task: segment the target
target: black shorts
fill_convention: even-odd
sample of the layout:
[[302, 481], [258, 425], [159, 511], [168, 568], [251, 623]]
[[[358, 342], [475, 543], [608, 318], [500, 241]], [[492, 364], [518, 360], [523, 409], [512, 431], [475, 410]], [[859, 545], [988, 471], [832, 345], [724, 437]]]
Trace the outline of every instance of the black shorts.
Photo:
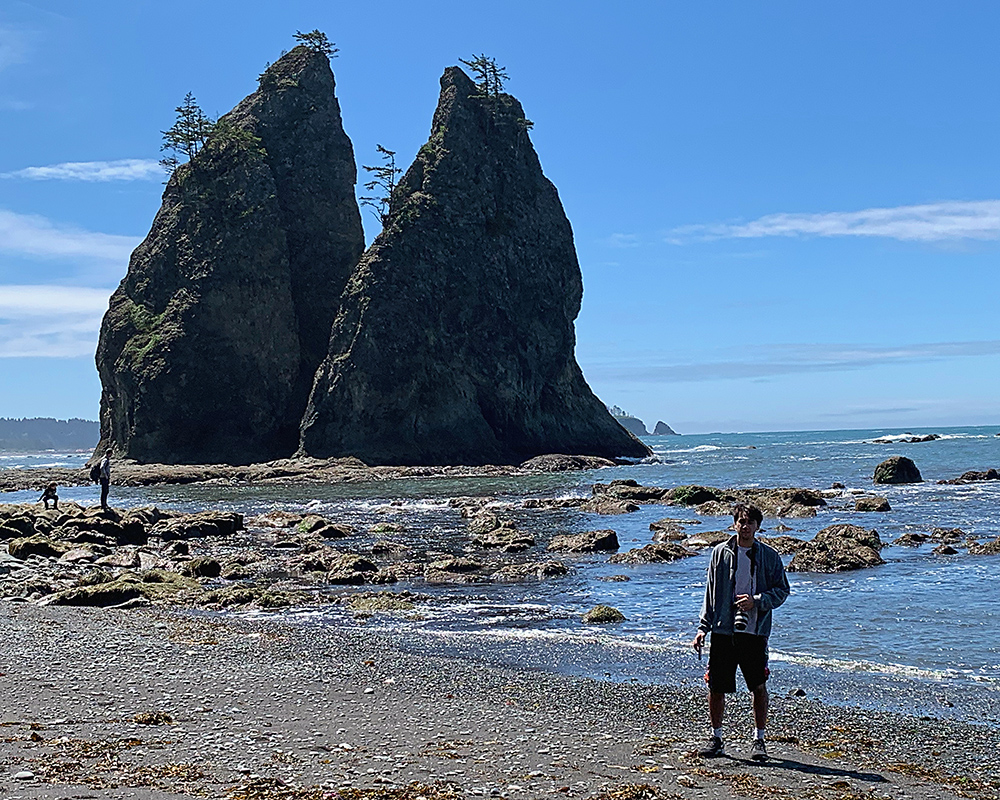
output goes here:
[[767, 643], [766, 637], [743, 633], [731, 635], [711, 633], [709, 663], [705, 678], [711, 691], [721, 693], [734, 693], [736, 689], [736, 667], [740, 668], [748, 689], [752, 691], [766, 682], [769, 675]]

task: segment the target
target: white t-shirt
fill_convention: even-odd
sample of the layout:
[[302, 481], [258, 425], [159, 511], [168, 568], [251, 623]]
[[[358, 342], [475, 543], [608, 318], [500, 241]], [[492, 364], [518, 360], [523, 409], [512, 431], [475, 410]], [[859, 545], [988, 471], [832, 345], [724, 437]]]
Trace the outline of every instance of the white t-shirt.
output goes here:
[[[752, 597], [755, 593], [755, 577], [751, 573], [750, 553], [752, 548], [737, 546], [737, 566], [735, 576], [735, 596], [748, 595]], [[756, 633], [757, 611], [756, 605], [748, 614], [749, 621], [744, 632], [752, 634]]]

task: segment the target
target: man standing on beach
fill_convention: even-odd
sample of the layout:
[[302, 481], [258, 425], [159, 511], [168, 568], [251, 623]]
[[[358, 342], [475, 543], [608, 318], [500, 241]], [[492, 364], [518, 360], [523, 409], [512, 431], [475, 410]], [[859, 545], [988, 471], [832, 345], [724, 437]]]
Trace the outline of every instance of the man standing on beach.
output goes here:
[[790, 591], [781, 558], [774, 548], [754, 539], [763, 519], [759, 508], [740, 503], [735, 506], [733, 514], [736, 535], [716, 546], [712, 551], [698, 631], [692, 643], [700, 658], [706, 635], [711, 634], [711, 644], [706, 681], [709, 687], [709, 710], [713, 731], [707, 747], [699, 751], [700, 756], [708, 758], [724, 755], [723, 724], [726, 694], [736, 692], [736, 667], [740, 668], [748, 689], [752, 692], [755, 730], [750, 759], [758, 762], [767, 760], [765, 737], [769, 698], [766, 687], [768, 675], [768, 639], [771, 628], [771, 610], [783, 604]]
[[110, 482], [110, 460], [111, 450], [108, 448], [100, 464], [99, 471], [99, 477], [101, 488], [101, 508], [106, 511], [110, 509], [107, 504]]

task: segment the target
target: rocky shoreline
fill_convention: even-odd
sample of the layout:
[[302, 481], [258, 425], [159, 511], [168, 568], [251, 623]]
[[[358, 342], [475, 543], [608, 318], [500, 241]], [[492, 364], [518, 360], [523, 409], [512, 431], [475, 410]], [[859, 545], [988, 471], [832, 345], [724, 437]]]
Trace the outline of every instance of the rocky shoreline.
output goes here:
[[[534, 458], [518, 466], [501, 465], [417, 467], [395, 466], [372, 467], [355, 458], [296, 458], [239, 466], [223, 464], [182, 465], [166, 464], [141, 464], [131, 461], [116, 461], [113, 468], [113, 484], [124, 486], [143, 486], [188, 484], [227, 485], [331, 484], [413, 478], [495, 477], [572, 470], [584, 470], [615, 466], [615, 461], [598, 457], [551, 454]], [[54, 482], [61, 486], [77, 486], [91, 484], [87, 469], [55, 468], [0, 470], [0, 493], [27, 490], [40, 490], [49, 483]]]
[[[977, 539], [956, 528], [909, 531], [893, 542], [884, 541], [873, 527], [839, 523], [826, 526], [809, 540], [782, 534], [790, 529], [780, 521], [814, 517], [832, 511], [870, 518], [889, 509], [885, 498], [839, 489], [821, 491], [791, 488], [722, 489], [691, 485], [668, 488], [644, 486], [631, 479], [593, 484], [590, 497], [502, 499], [486, 496], [452, 496], [442, 508], [458, 537], [449, 543], [409, 538], [404, 527], [374, 514], [354, 517], [351, 524], [335, 516], [274, 510], [246, 518], [240, 512], [211, 510], [184, 513], [152, 507], [104, 510], [64, 501], [59, 509], [45, 509], [39, 504], [0, 504], [0, 595], [42, 604], [109, 607], [153, 604], [194, 608], [270, 608], [352, 602], [341, 590], [344, 586], [431, 585], [527, 582], [557, 578], [574, 569], [572, 559], [587, 554], [606, 554], [609, 563], [629, 566], [687, 559], [729, 537], [730, 530], [701, 530], [699, 516], [728, 516], [734, 502], [754, 502], [775, 525], [761, 538], [784, 554], [791, 554], [790, 571], [831, 573], [882, 565], [881, 550], [888, 545], [917, 546], [933, 542], [935, 555], [1000, 554], [1000, 538]], [[594, 524], [594, 516], [623, 515], [654, 504], [683, 509], [687, 517], [666, 517], [649, 523], [650, 543], [622, 551], [616, 531]], [[408, 595], [399, 602], [414, 606]]]
[[232, 800], [402, 800], [487, 797], [538, 798], [553, 796], [626, 800], [751, 797], [857, 800], [864, 798], [996, 798], [1000, 789], [1000, 739], [996, 730], [973, 725], [832, 707], [796, 697], [774, 698], [769, 763], [755, 766], [746, 757], [747, 698], [738, 695], [731, 713], [729, 756], [709, 762], [692, 754], [706, 734], [704, 699], [700, 691], [599, 681], [406, 652], [397, 640], [364, 627], [335, 629], [245, 617], [193, 615], [152, 609], [90, 610], [5, 603], [0, 628], [6, 645], [0, 657], [4, 698], [0, 743], [0, 796], [14, 798], [135, 798], [151, 800], [210, 797]]

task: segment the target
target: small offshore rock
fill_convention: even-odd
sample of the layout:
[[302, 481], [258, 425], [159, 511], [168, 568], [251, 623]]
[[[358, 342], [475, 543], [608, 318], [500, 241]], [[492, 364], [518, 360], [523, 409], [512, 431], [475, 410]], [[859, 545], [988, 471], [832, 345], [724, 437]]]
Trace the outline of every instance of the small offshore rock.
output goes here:
[[721, 542], [726, 541], [734, 535], [732, 531], [724, 530], [719, 531], [704, 531], [690, 536], [683, 540], [684, 547], [693, 548], [698, 548], [713, 547]]
[[612, 530], [597, 530], [576, 534], [560, 534], [553, 537], [548, 546], [548, 551], [577, 552], [592, 552], [617, 550], [620, 546], [616, 532]]
[[795, 537], [780, 535], [782, 536], [757, 536], [758, 539], [774, 548], [780, 555], [788, 555], [793, 554], [806, 544], [806, 541]]
[[639, 548], [612, 555], [609, 560], [612, 564], [645, 564], [670, 562], [697, 555], [696, 552], [675, 543], [652, 543]]
[[616, 515], [635, 512], [639, 510], [639, 506], [634, 502], [603, 496], [598, 496], [586, 501], [580, 505], [580, 510], [584, 512], [595, 513], [602, 515]]
[[973, 555], [1000, 555], [1000, 536], [981, 544], [976, 544], [969, 547], [969, 553]]
[[936, 555], [954, 555], [958, 554], [958, 550], [947, 544], [940, 544], [933, 549], [932, 553]]
[[973, 482], [992, 480], [1000, 480], [1000, 471], [991, 468], [985, 471], [967, 471], [957, 478], [938, 481], [939, 484], [943, 484], [960, 485]]
[[534, 471], [553, 472], [577, 470], [588, 470], [615, 466], [614, 461], [604, 458], [593, 456], [580, 456], [557, 454], [546, 454], [531, 458], [520, 465], [521, 469]]
[[879, 464], [875, 469], [873, 476], [874, 484], [898, 484], [919, 483], [923, 481], [921, 474], [913, 461], [907, 457], [899, 456], [892, 456]]
[[582, 621], [587, 624], [601, 624], [616, 623], [626, 621], [626, 617], [617, 609], [611, 606], [600, 604], [583, 614]]
[[788, 570], [794, 572], [810, 572], [831, 573], [849, 571], [874, 566], [884, 563], [879, 552], [883, 544], [877, 531], [846, 524], [837, 524], [825, 528], [816, 534], [813, 540], [806, 543], [796, 552], [788, 566]]
[[696, 485], [687, 485], [674, 488], [667, 493], [665, 501], [669, 504], [676, 505], [699, 505], [711, 501], [721, 502], [725, 499], [721, 491], [713, 488]]
[[915, 547], [923, 544], [929, 540], [930, 536], [926, 534], [915, 532], [908, 532], [899, 536], [892, 544], [906, 546], [911, 546]]
[[889, 512], [891, 508], [887, 498], [880, 496], [864, 495], [856, 498], [855, 503], [855, 511], [860, 512]]

